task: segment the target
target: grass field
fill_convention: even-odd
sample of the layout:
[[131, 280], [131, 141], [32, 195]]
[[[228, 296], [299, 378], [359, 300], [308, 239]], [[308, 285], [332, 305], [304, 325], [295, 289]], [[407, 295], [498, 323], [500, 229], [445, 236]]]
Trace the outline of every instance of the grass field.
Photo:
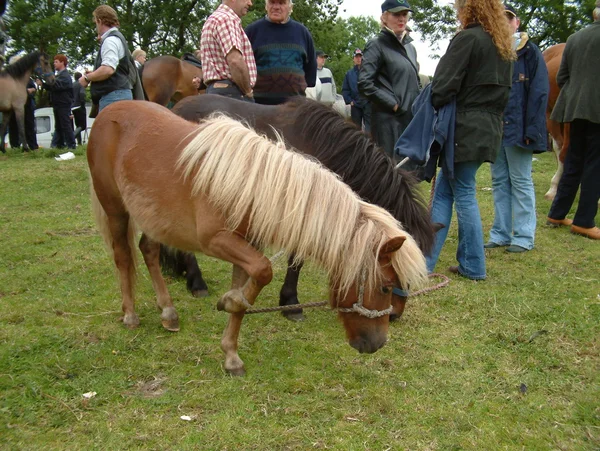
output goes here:
[[[198, 256], [212, 296], [198, 301], [187, 294], [183, 280], [167, 279], [181, 319], [181, 332], [171, 334], [162, 329], [146, 268], [139, 271], [137, 310], [143, 324], [131, 331], [118, 322], [121, 303], [112, 265], [95, 230], [90, 211], [88, 179], [83, 147], [78, 149], [76, 160], [57, 162], [50, 151], [28, 156], [12, 150], [0, 159], [0, 450], [241, 449], [440, 450], [600, 450], [600, 243], [544, 226], [549, 203], [542, 198], [556, 166], [552, 154], [543, 154], [534, 163], [538, 224], [536, 249], [523, 254], [508, 254], [500, 250], [487, 251], [488, 281], [474, 282], [452, 275], [450, 286], [410, 300], [402, 320], [391, 325], [388, 344], [374, 355], [359, 355], [345, 343], [343, 330], [331, 310], [311, 309], [303, 323], [291, 323], [278, 314], [251, 315], [243, 321], [239, 354], [246, 364], [247, 376], [235, 379], [224, 374], [219, 341], [227, 316], [215, 310], [216, 301], [230, 283], [230, 265]], [[326, 276], [310, 264], [301, 278], [300, 293], [303, 302], [325, 300], [327, 293]], [[486, 236], [494, 216], [488, 164], [478, 175], [478, 192]], [[276, 305], [284, 267], [278, 262], [275, 281], [259, 296], [259, 306]], [[454, 223], [437, 269], [442, 272], [455, 261], [457, 231]], [[82, 395], [90, 391], [98, 393], [89, 400]]]

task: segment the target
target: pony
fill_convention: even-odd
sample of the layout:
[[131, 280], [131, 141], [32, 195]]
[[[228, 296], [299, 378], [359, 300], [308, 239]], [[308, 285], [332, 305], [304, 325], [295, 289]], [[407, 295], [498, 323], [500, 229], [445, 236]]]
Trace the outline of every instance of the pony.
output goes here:
[[173, 56], [166, 55], [153, 58], [144, 64], [142, 74], [142, 82], [147, 99], [152, 102], [165, 106], [171, 101], [175, 103], [185, 97], [198, 94], [198, 89], [192, 85], [192, 79], [195, 77], [202, 79], [202, 69], [194, 64], [178, 59]]
[[135, 251], [134, 242], [137, 227], [142, 231], [139, 247], [150, 273], [164, 327], [169, 330], [179, 330], [178, 318], [159, 268], [159, 242], [189, 251], [198, 251], [234, 264], [232, 288], [219, 299], [217, 307], [231, 314], [220, 345], [225, 355], [225, 370], [234, 375], [244, 374], [244, 365], [237, 352], [239, 331], [245, 310], [254, 303], [262, 288], [270, 282], [273, 275], [270, 261], [258, 250], [270, 246], [293, 252], [298, 260], [312, 257], [329, 275], [331, 308], [337, 308], [350, 345], [361, 353], [373, 353], [386, 343], [393, 285], [419, 286], [427, 279], [424, 257], [414, 240], [386, 210], [363, 201], [335, 175], [318, 163], [286, 149], [282, 139], [273, 142], [237, 121], [224, 116], [210, 118], [199, 125], [177, 117], [164, 107], [148, 102], [123, 101], [114, 103], [101, 112], [94, 122], [87, 149], [92, 188], [92, 203], [97, 225], [118, 270], [122, 297], [123, 323], [136, 328], [140, 322], [134, 310]]
[[[235, 118], [245, 120], [262, 133], [274, 140], [280, 133], [287, 145], [304, 154], [315, 158], [335, 173], [362, 198], [386, 209], [398, 220], [415, 239], [424, 253], [428, 253], [432, 248], [436, 230], [440, 227], [431, 223], [428, 208], [416, 189], [416, 179], [409, 173], [401, 169], [394, 169], [394, 164], [376, 145], [370, 138], [330, 108], [320, 103], [297, 96], [282, 105], [270, 106], [254, 104], [216, 95], [203, 95], [184, 99], [173, 108], [173, 112], [188, 120], [197, 122], [215, 111], [223, 112]], [[193, 255], [169, 252], [173, 256], [170, 260], [171, 268], [186, 265], [187, 287], [196, 295], [206, 293], [207, 288]], [[302, 264], [300, 260], [290, 255], [286, 277], [280, 292], [280, 306], [299, 304], [297, 286]], [[401, 316], [405, 307], [407, 297], [395, 294], [393, 298], [394, 311], [391, 317], [392, 321]], [[288, 319], [299, 320], [303, 318], [301, 308], [283, 312]], [[162, 249], [163, 261], [168, 262], [167, 251]]]
[[23, 144], [23, 150], [28, 151], [29, 147], [25, 138], [24, 123], [24, 107], [27, 97], [27, 91], [26, 87], [30, 77], [33, 73], [38, 77], [43, 78], [51, 85], [54, 81], [54, 75], [49, 58], [46, 54], [36, 51], [23, 56], [20, 60], [13, 64], [7, 66], [0, 71], [0, 112], [4, 113], [2, 123], [0, 127], [0, 149], [5, 153], [5, 134], [11, 115], [15, 114], [18, 127], [20, 140]]
[[551, 184], [549, 189], [544, 196], [546, 200], [553, 200], [556, 194], [558, 185], [564, 169], [564, 162], [570, 141], [570, 124], [566, 123], [561, 123], [554, 121], [550, 118], [560, 92], [560, 89], [557, 84], [556, 78], [561, 62], [564, 49], [566, 44], [562, 43], [551, 46], [542, 53], [542, 54], [548, 70], [550, 88], [546, 115], [547, 127], [551, 140], [551, 144], [557, 159], [557, 170], [551, 180]]

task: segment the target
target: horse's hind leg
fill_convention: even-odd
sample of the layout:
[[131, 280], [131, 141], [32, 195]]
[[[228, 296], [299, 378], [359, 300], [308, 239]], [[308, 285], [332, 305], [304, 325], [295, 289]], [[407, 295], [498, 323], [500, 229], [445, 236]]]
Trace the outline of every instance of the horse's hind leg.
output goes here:
[[[288, 261], [288, 267], [284, 283], [280, 291], [280, 298], [279, 305], [282, 306], [295, 305], [299, 304], [297, 288], [298, 284], [299, 276], [303, 263], [300, 263], [296, 265], [293, 264], [295, 256], [291, 255]], [[304, 320], [304, 317], [302, 309], [295, 309], [293, 310], [286, 310], [282, 312], [283, 316], [292, 321], [300, 321]]]
[[10, 118], [12, 114], [12, 110], [8, 112], [3, 112], [2, 117], [2, 122], [0, 125], [0, 149], [2, 153], [6, 153], [5, 146], [5, 138], [6, 130], [8, 126]]
[[179, 331], [179, 321], [177, 313], [173, 304], [160, 269], [159, 261], [160, 247], [160, 243], [154, 241], [150, 239], [143, 233], [139, 244], [145, 262], [150, 274], [153, 286], [157, 296], [157, 305], [161, 311], [161, 318], [163, 327], [170, 331]]
[[207, 284], [203, 279], [202, 274], [195, 256], [193, 253], [186, 253], [178, 251], [184, 261], [186, 276], [186, 283], [187, 289], [191, 292], [194, 297], [204, 297], [209, 296]]
[[28, 144], [26, 138], [24, 123], [24, 109], [15, 109], [14, 113], [16, 118], [16, 122], [18, 127], [18, 132], [20, 141], [22, 144], [23, 151], [29, 151], [30, 149]]
[[139, 318], [135, 312], [134, 301], [134, 294], [136, 267], [134, 249], [130, 242], [131, 238], [129, 223], [130, 220], [127, 214], [122, 216], [108, 216], [107, 220], [112, 242], [113, 257], [119, 273], [120, 285], [122, 296], [123, 323], [130, 328], [134, 328], [140, 325]]

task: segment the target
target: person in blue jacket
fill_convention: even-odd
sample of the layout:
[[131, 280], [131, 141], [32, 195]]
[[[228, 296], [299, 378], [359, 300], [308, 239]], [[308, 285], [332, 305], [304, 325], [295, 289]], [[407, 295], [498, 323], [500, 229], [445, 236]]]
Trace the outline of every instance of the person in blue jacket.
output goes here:
[[491, 168], [495, 216], [488, 241], [484, 247], [489, 249], [507, 246], [505, 251], [515, 253], [526, 252], [534, 247], [536, 225], [535, 194], [531, 172], [533, 152], [547, 150], [546, 106], [548, 101], [549, 85], [548, 72], [541, 52], [537, 46], [529, 40], [527, 33], [518, 32], [520, 21], [514, 8], [510, 5], [504, 5], [509, 27], [513, 33], [518, 60], [514, 62], [512, 84], [508, 103], [503, 116], [503, 135], [502, 144], [495, 162]]
[[370, 133], [371, 111], [370, 103], [366, 98], [361, 96], [358, 90], [358, 76], [362, 62], [363, 54], [359, 48], [354, 50], [353, 57], [354, 66], [346, 73], [343, 83], [342, 94], [346, 105], [351, 105], [351, 119], [360, 129], [364, 129], [364, 133]]

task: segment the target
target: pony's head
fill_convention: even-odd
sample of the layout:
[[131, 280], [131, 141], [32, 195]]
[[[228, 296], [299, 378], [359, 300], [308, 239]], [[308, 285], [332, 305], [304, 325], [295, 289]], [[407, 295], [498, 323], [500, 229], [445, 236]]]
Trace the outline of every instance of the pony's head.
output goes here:
[[35, 69], [34, 72], [37, 77], [42, 78], [48, 83], [51, 84], [54, 82], [54, 72], [52, 62], [47, 54], [43, 52], [39, 54], [39, 63]]
[[345, 295], [335, 288], [331, 290], [330, 300], [333, 305], [337, 305], [339, 317], [346, 331], [347, 338], [350, 345], [361, 353], [373, 353], [382, 347], [386, 343], [390, 315], [392, 311], [392, 290], [399, 282], [392, 264], [393, 255], [401, 248], [407, 237], [395, 237], [387, 241], [380, 250], [377, 260], [379, 274], [375, 282], [368, 283], [366, 271], [362, 273], [360, 280], [354, 283]]

